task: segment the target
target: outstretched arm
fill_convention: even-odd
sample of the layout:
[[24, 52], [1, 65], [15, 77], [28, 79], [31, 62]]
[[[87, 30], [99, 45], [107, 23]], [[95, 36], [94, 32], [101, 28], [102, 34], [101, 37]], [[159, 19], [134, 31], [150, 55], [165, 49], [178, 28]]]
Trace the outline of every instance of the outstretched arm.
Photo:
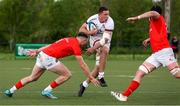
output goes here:
[[87, 77], [88, 79], [89, 77], [89, 79], [95, 86], [99, 86], [99, 82], [91, 75], [89, 68], [85, 62], [84, 61], [82, 56], [75, 56], [77, 61], [78, 61], [79, 64], [84, 73]]
[[30, 50], [27, 52], [27, 56], [34, 57], [40, 52], [44, 49], [48, 47], [50, 45], [46, 45], [46, 46], [40, 48], [36, 50]]
[[133, 23], [141, 19], [150, 18], [157, 19], [161, 16], [160, 15], [158, 12], [154, 11], [148, 11], [150, 12], [146, 12], [140, 15], [132, 17], [127, 18], [126, 20], [131, 23]]

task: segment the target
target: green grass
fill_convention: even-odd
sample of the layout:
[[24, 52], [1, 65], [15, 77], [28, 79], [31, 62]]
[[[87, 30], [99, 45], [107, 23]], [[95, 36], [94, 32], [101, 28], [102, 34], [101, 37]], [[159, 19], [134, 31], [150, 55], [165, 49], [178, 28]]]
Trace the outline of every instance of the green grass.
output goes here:
[[[45, 98], [40, 95], [41, 91], [53, 80], [58, 76], [48, 71], [37, 81], [27, 85], [20, 90], [15, 93], [11, 99], [3, 95], [3, 91], [8, 88], [9, 88], [20, 79], [30, 74], [33, 66], [35, 62], [35, 60], [4, 60], [0, 60], [0, 105], [180, 105], [180, 84], [178, 79], [174, 79], [164, 67], [152, 73], [144, 78], [139, 88], [133, 95], [129, 97], [127, 102], [119, 102], [109, 94], [111, 90], [120, 91], [124, 90], [130, 82], [135, 72], [138, 67], [144, 60], [122, 60], [119, 58], [115, 59], [109, 58], [109, 60], [106, 69], [105, 76], [108, 84], [108, 88], [95, 87], [91, 84], [82, 97], [77, 97], [77, 93], [79, 89], [79, 85], [85, 78], [85, 77], [74, 59], [65, 59], [61, 60], [71, 71], [73, 76], [70, 80], [65, 83], [54, 90], [54, 94], [61, 98], [57, 100], [52, 100]], [[86, 61], [92, 70], [95, 61], [91, 59]]]

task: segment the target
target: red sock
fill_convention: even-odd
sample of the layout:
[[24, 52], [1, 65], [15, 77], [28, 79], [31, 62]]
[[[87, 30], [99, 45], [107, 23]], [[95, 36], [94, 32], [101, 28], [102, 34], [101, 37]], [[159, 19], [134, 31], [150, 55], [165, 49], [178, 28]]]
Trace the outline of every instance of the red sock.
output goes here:
[[19, 89], [24, 86], [22, 85], [21, 81], [20, 81], [15, 84], [15, 85], [17, 89]]
[[59, 85], [56, 81], [52, 81], [54, 82], [51, 82], [50, 86], [53, 88], [55, 88]]
[[130, 84], [128, 88], [122, 93], [123, 95], [128, 97], [130, 95], [138, 88], [139, 84], [140, 83], [134, 80], [130, 83]]

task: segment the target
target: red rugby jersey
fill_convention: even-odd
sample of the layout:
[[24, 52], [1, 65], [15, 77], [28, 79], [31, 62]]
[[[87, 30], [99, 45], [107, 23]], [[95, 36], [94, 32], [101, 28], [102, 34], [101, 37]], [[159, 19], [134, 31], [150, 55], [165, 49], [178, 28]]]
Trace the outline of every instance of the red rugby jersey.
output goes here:
[[81, 55], [81, 49], [78, 41], [77, 38], [71, 37], [67, 38], [64, 38], [59, 40], [54, 43], [51, 44], [51, 45], [44, 49], [42, 51], [48, 55], [56, 58], [61, 58], [72, 55]]
[[150, 42], [151, 48], [153, 53], [158, 51], [164, 48], [170, 48], [170, 44], [168, 40], [167, 30], [166, 23], [163, 17], [164, 16], [161, 16], [157, 19], [150, 19], [150, 27], [149, 31], [150, 35]]

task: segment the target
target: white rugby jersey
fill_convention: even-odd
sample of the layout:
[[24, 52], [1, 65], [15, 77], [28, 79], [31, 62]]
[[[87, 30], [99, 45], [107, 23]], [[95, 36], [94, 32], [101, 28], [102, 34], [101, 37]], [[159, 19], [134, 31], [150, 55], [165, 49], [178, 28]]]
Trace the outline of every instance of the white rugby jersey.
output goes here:
[[102, 37], [102, 35], [106, 29], [108, 31], [113, 31], [114, 29], [114, 23], [113, 19], [109, 16], [106, 22], [102, 23], [101, 24], [98, 18], [98, 14], [96, 14], [88, 18], [87, 22], [85, 23], [93, 22], [96, 26], [98, 31], [96, 35], [90, 37], [96, 37], [94, 36], [98, 37], [96, 36]]

